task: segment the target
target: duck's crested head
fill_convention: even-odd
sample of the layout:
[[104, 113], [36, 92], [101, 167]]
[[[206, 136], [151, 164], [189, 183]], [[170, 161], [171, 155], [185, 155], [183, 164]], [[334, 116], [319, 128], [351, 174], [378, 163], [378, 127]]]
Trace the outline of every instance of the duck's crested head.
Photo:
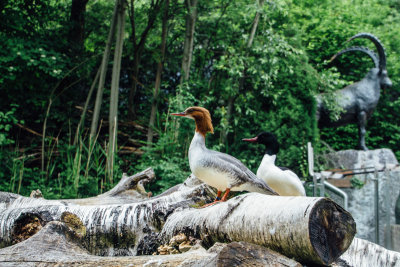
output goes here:
[[276, 137], [273, 133], [264, 131], [264, 132], [259, 133], [257, 136], [258, 143], [263, 144], [271, 144], [277, 142], [278, 142]]
[[266, 148], [266, 153], [270, 155], [276, 155], [279, 151], [279, 145], [278, 141], [276, 137], [273, 133], [264, 131], [264, 132], [259, 133], [256, 137], [248, 139], [241, 139], [244, 141], [257, 143], [262, 144], [264, 144]]
[[206, 109], [202, 107], [194, 106], [195, 107], [190, 107], [185, 110], [184, 112], [178, 113], [173, 113], [170, 115], [180, 116], [190, 118], [195, 120], [196, 126], [196, 132], [198, 132], [204, 135], [204, 136], [209, 132], [213, 133], [213, 127], [210, 112]]

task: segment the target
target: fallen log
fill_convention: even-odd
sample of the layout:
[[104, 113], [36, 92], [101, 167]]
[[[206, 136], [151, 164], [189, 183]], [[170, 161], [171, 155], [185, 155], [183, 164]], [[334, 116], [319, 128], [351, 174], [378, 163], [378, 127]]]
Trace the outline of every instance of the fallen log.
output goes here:
[[182, 184], [174, 187], [159, 196], [149, 198], [139, 182], [143, 179], [150, 180], [151, 174], [142, 174], [123, 178], [115, 188], [97, 197], [77, 200], [51, 200], [27, 198], [13, 194], [0, 192], [0, 245], [4, 247], [25, 239], [46, 226], [50, 221], [60, 221], [64, 212], [69, 212], [77, 215], [87, 230], [82, 244], [91, 254], [103, 256], [125, 256], [151, 254], [156, 251], [158, 246], [165, 243], [178, 232], [182, 232], [202, 240], [202, 245], [208, 248], [216, 242], [224, 242], [243, 241], [268, 247], [287, 256], [292, 257], [303, 263], [329, 264], [338, 258], [349, 246], [355, 233], [355, 224], [350, 214], [327, 198], [267, 196], [256, 193], [251, 193], [235, 197], [226, 202], [202, 209], [195, 208], [215, 198], [215, 192], [192, 175]]
[[304, 263], [330, 264], [335, 260], [349, 247], [356, 232], [355, 223], [350, 214], [328, 198], [270, 196], [254, 193], [237, 196], [227, 202], [221, 203], [202, 210], [190, 209], [175, 212], [169, 216], [163, 228], [162, 234], [166, 240], [180, 231], [207, 241], [212, 244], [218, 242], [244, 241], [268, 247], [275, 251]]
[[[100, 266], [175, 266], [216, 266], [220, 267], [227, 266], [282, 266], [301, 267], [299, 263], [267, 248], [246, 242], [233, 242], [228, 244], [216, 243], [210, 249], [206, 250], [198, 244], [186, 253], [160, 256], [102, 257], [90, 254], [82, 245], [85, 231], [83, 224], [74, 214], [64, 213], [60, 222], [56, 221], [50, 222], [31, 238], [12, 246], [0, 249], [0, 265], [5, 267], [24, 266]], [[347, 251], [330, 266], [335, 267], [382, 266], [400, 266], [400, 253], [387, 250], [380, 246], [358, 238], [355, 238]]]
[[194, 177], [187, 179], [185, 183], [178, 185], [155, 197], [149, 198], [146, 193], [141, 192], [139, 177], [145, 178], [149, 176], [141, 174], [123, 178], [117, 186], [108, 192], [93, 198], [62, 200], [46, 200], [42, 198], [29, 198], [10, 193], [0, 192], [0, 247], [5, 247], [27, 238], [37, 231], [21, 232], [21, 228], [39, 230], [50, 221], [60, 221], [62, 213], [67, 211], [77, 215], [81, 219], [87, 230], [87, 234], [84, 240], [84, 246], [93, 254], [104, 256], [120, 256], [150, 254], [156, 250], [159, 244], [158, 235], [167, 216], [179, 207], [185, 208], [210, 201], [215, 197], [215, 193], [207, 186]]
[[[29, 239], [17, 244], [0, 250], [0, 260], [1, 266], [7, 267], [22, 266], [103, 266], [150, 266], [154, 265], [171, 266], [219, 266], [254, 266], [287, 266], [300, 267], [299, 263], [264, 247], [244, 242], [234, 242], [227, 244], [216, 243], [213, 247], [207, 250], [198, 245], [194, 247], [186, 253], [162, 256], [101, 257], [89, 254], [81, 245], [84, 232], [78, 220], [71, 220], [71, 216], [64, 216], [63, 222], [50, 222], [40, 231]], [[382, 266], [400, 266], [400, 253], [394, 252], [362, 239], [354, 238], [350, 248], [337, 260], [331, 266], [335, 267]]]
[[237, 242], [229, 244], [225, 244], [217, 243], [207, 251], [199, 245], [194, 247], [189, 251], [183, 254], [148, 256], [114, 257], [103, 257], [92, 255], [81, 246], [82, 238], [82, 230], [78, 221], [78, 226], [73, 222], [72, 224], [68, 219], [61, 222], [50, 222], [40, 231], [29, 239], [17, 244], [0, 250], [0, 260], [1, 266], [7, 267], [16, 266], [61, 266], [135, 266], [229, 266], [237, 266], [239, 262], [243, 266], [274, 266], [301, 267], [300, 264], [275, 252], [263, 247], [243, 242]]
[[332, 266], [338, 266], [342, 267], [353, 266], [385, 266], [400, 267], [400, 253], [394, 251], [388, 250], [383, 247], [369, 241], [357, 238], [354, 238], [353, 242], [348, 249]]

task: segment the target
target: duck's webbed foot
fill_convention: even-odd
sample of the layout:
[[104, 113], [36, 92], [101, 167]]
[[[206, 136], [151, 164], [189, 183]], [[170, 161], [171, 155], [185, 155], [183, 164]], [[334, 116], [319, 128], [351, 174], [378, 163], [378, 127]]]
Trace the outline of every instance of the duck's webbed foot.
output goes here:
[[202, 208], [208, 207], [220, 202], [225, 202], [227, 199], [227, 197], [230, 191], [230, 188], [227, 188], [222, 198], [221, 197], [221, 193], [223, 192], [219, 191], [218, 191], [216, 199], [212, 203], [206, 204], [201, 207]]

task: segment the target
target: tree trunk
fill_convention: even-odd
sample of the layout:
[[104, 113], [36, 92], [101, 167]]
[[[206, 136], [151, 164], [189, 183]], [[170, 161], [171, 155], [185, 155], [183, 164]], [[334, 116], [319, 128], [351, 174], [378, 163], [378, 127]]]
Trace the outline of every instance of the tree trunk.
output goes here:
[[139, 41], [137, 42], [136, 32], [135, 28], [136, 28], [134, 16], [134, 1], [131, 1], [130, 16], [131, 25], [132, 29], [132, 39], [134, 54], [134, 58], [132, 66], [133, 71], [132, 76], [132, 84], [128, 99], [128, 115], [130, 120], [134, 120], [136, 116], [134, 101], [137, 89], [137, 85], [139, 84], [138, 78], [139, 74], [139, 68], [141, 60], [141, 56], [149, 33], [153, 27], [156, 20], [156, 17], [160, 9], [163, 0], [158, 0], [151, 2], [151, 6], [149, 9], [148, 19], [147, 24], [141, 35]]
[[[254, 19], [252, 27], [247, 44], [247, 48], [250, 49], [254, 40], [255, 34], [258, 26], [261, 13], [258, 11], [257, 11]], [[264, 3], [264, 0], [257, 0], [257, 2], [258, 8], [262, 8]]]
[[134, 58], [132, 68], [133, 69], [132, 74], [132, 84], [128, 99], [128, 116], [130, 120], [134, 120], [136, 117], [135, 105], [134, 101], [136, 94], [138, 82], [139, 70], [141, 52], [135, 50], [134, 54]]
[[[303, 264], [328, 264], [333, 262], [332, 266], [396, 266], [400, 259], [400, 253], [389, 251], [379, 246], [356, 238], [351, 244], [355, 231], [355, 224], [349, 213], [327, 198], [267, 196], [255, 193], [240, 195], [226, 202], [202, 209], [193, 208], [214, 198], [215, 194], [210, 188], [192, 176], [183, 183], [172, 188], [157, 197], [149, 198], [143, 186], [154, 179], [154, 173], [150, 168], [140, 173], [130, 177], [124, 176], [115, 188], [97, 197], [83, 199], [61, 200], [51, 200], [28, 198], [10, 193], [0, 193], [0, 246], [10, 246], [0, 250], [0, 261], [3, 266], [19, 266], [22, 262], [32, 266], [39, 263], [54, 265], [58, 263], [79, 266], [108, 266], [126, 264], [141, 265], [161, 262], [171, 266], [177, 266], [184, 263], [188, 266], [234, 266], [241, 262], [245, 266], [299, 266], [297, 263], [263, 247], [266, 246], [289, 257], [294, 258]], [[98, 257], [100, 256], [125, 256], [152, 254], [160, 244], [172, 244], [173, 237], [176, 233], [183, 233], [198, 240], [202, 246], [210, 249], [206, 251], [197, 245], [184, 254], [134, 257]], [[234, 242], [220, 245], [218, 242]], [[338, 258], [348, 248], [347, 252]]]
[[116, 22], [117, 21], [118, 3], [116, 3], [114, 9], [110, 29], [107, 40], [105, 50], [103, 56], [101, 65], [101, 69], [96, 98], [94, 110], [92, 120], [90, 134], [90, 138], [91, 146], [93, 140], [96, 135], [101, 107], [103, 95], [105, 81], [107, 70], [108, 62], [110, 54], [111, 48], [111, 44], [115, 34]]
[[117, 28], [117, 32], [115, 50], [114, 55], [112, 75], [111, 88], [110, 108], [109, 117], [109, 141], [107, 162], [110, 181], [113, 185], [113, 174], [114, 160], [117, 147], [117, 134], [118, 112], [118, 98], [120, 74], [122, 53], [123, 47], [123, 42], [125, 30], [125, 0], [120, 0], [118, 3]]
[[186, 28], [183, 53], [182, 65], [181, 84], [189, 79], [190, 68], [192, 59], [194, 38], [195, 26], [197, 15], [197, 6], [198, 0], [186, 0], [186, 4], [188, 12], [186, 18]]
[[216, 242], [244, 241], [268, 247], [276, 251], [305, 263], [327, 264], [332, 262], [344, 252], [350, 244], [355, 232], [355, 224], [350, 215], [330, 200], [325, 198], [268, 196], [252, 193], [238, 196], [226, 202], [202, 209], [193, 208], [213, 199], [216, 195], [210, 188], [192, 176], [183, 183], [172, 188], [160, 195], [152, 198], [148, 198], [140, 181], [144, 177], [148, 183], [152, 178], [152, 171], [148, 171], [131, 177], [124, 177], [114, 189], [98, 197], [74, 200], [48, 200], [27, 198], [8, 193], [0, 193], [0, 245], [6, 246], [28, 237], [35, 232], [31, 229], [39, 229], [51, 221], [60, 221], [64, 212], [76, 214], [86, 228], [86, 234], [82, 245], [93, 254], [107, 256], [153, 254], [159, 245], [167, 243], [177, 233], [181, 232], [200, 240], [204, 246], [209, 247]]
[[233, 95], [229, 96], [228, 101], [226, 113], [226, 120], [227, 124], [225, 129], [224, 127], [221, 131], [221, 141], [220, 141], [225, 147], [225, 152], [228, 153], [227, 137], [229, 132], [229, 128], [232, 114], [233, 114], [233, 109], [235, 98], [235, 96], [231, 96]]
[[161, 55], [157, 66], [157, 70], [156, 74], [155, 85], [153, 95], [151, 111], [148, 130], [147, 137], [148, 146], [150, 146], [153, 140], [153, 131], [154, 123], [157, 111], [157, 103], [161, 82], [161, 78], [164, 61], [167, 35], [168, 17], [169, 4], [169, 0], [165, 0], [163, 17], [162, 22], [161, 47], [160, 48]]
[[85, 17], [86, 7], [88, 0], [72, 0], [71, 10], [70, 17], [71, 28], [69, 29], [68, 38], [71, 49], [71, 54], [76, 56], [82, 53], [85, 35]]

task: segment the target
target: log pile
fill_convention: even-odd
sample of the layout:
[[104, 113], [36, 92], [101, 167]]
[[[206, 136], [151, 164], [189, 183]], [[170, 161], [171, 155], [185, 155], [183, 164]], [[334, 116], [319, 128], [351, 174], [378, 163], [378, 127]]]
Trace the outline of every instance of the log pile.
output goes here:
[[[234, 261], [245, 262], [249, 257], [253, 260], [246, 263], [250, 266], [302, 266], [298, 263], [311, 265], [361, 266], [358, 264], [375, 257], [375, 262], [388, 264], [399, 259], [398, 253], [388, 251], [373, 244], [366, 244], [364, 240], [353, 239], [356, 230], [354, 221], [349, 213], [327, 198], [265, 196], [257, 193], [250, 193], [237, 196], [226, 202], [202, 209], [198, 207], [214, 199], [215, 191], [191, 175], [183, 184], [178, 185], [155, 197], [149, 197], [143, 186], [154, 179], [154, 173], [149, 169], [133, 176], [124, 176], [116, 187], [104, 194], [92, 198], [68, 200], [46, 200], [42, 198], [28, 198], [0, 191], [0, 262], [6, 266], [15, 266], [22, 262], [29, 264], [36, 262], [52, 264], [60, 263], [79, 266], [115, 266], [124, 265], [140, 266], [152, 262], [162, 262], [169, 266], [183, 264], [191, 266], [234, 266]], [[154, 255], [163, 244], [170, 244], [175, 235], [185, 235], [193, 247], [189, 251], [181, 254], [163, 255]], [[387, 256], [378, 260], [375, 251]], [[360, 248], [370, 251], [370, 253], [358, 253]]]
[[186, 266], [235, 266], [239, 262], [244, 266], [287, 266], [300, 267], [300, 264], [273, 251], [263, 247], [243, 242], [226, 244], [216, 243], [212, 248], [207, 251], [200, 245], [183, 254], [149, 256], [111, 257], [102, 257], [89, 254], [81, 245], [81, 237], [75, 234], [76, 227], [67, 222], [59, 222], [54, 221], [49, 223], [37, 234], [26, 240], [13, 246], [5, 248], [0, 250], [0, 258], [1, 266], [7, 267], [16, 266], [35, 266], [38, 264], [49, 266], [56, 265], [61, 263], [65, 266], [177, 266], [181, 266], [182, 263]]

